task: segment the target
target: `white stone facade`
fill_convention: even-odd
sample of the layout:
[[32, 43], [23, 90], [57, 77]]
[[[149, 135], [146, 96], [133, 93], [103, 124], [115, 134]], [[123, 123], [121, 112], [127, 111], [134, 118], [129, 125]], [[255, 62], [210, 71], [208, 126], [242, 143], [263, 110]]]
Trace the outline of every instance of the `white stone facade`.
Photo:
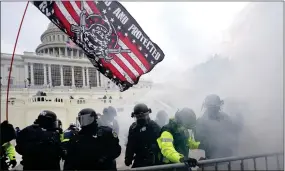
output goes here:
[[[71, 41], [64, 33], [51, 23], [50, 23], [46, 31], [41, 35], [41, 44], [36, 48], [36, 52], [24, 52], [24, 56], [15, 54], [10, 83], [10, 87], [17, 88], [67, 88], [71, 89], [76, 88], [93, 88], [118, 89], [111, 81], [102, 74], [96, 70], [80, 48], [76, 46], [67, 46], [67, 40]], [[5, 54], [1, 53], [1, 81], [2, 87], [7, 86], [11, 59], [12, 54]], [[150, 83], [142, 84], [148, 87]], [[142, 83], [138, 86], [141, 87]]]

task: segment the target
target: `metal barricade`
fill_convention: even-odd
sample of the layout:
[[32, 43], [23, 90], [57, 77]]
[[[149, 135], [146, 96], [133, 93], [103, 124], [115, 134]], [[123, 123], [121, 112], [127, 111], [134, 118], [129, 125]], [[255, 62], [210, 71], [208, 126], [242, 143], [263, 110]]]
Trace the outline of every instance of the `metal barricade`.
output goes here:
[[[214, 171], [221, 170], [225, 170], [229, 171], [234, 170], [255, 170], [253, 171], [262, 170], [284, 170], [283, 165], [284, 158], [284, 154], [285, 153], [282, 152], [278, 153], [271, 153], [256, 155], [247, 156], [239, 157], [234, 157], [222, 158], [214, 159], [199, 161], [198, 164], [199, 168], [192, 168], [192, 170], [196, 170], [200, 171], [211, 170], [211, 171], [216, 170]], [[156, 171], [160, 170], [167, 171], [182, 171], [191, 170], [191, 169], [187, 168], [184, 164], [178, 163], [180, 164], [169, 164], [154, 166], [147, 167], [133, 168], [129, 170], [144, 171], [152, 171], [150, 170]], [[249, 161], [252, 161], [252, 166], [251, 164]], [[257, 160], [261, 159], [259, 162]], [[272, 159], [274, 160], [269, 160]]]

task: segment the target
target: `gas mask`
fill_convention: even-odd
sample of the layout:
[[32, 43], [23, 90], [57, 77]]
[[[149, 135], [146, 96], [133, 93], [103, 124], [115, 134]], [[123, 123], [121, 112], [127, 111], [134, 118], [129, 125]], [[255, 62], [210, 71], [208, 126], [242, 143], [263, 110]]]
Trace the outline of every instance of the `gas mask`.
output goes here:
[[138, 125], [143, 126], [147, 124], [148, 124], [149, 120], [150, 120], [149, 113], [150, 112], [145, 112], [147, 113], [134, 114], [135, 119]]

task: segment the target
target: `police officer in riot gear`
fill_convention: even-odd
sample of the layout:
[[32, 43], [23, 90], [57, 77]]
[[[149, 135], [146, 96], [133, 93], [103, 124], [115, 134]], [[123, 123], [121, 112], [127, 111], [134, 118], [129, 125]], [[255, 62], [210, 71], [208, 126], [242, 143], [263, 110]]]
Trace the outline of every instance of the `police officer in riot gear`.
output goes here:
[[169, 120], [169, 123], [162, 128], [160, 137], [157, 140], [160, 149], [163, 156], [161, 161], [166, 164], [175, 163], [184, 163], [191, 167], [196, 167], [197, 163], [196, 159], [188, 158], [189, 154], [189, 149], [197, 149], [200, 143], [195, 141], [194, 137], [190, 136], [188, 129], [194, 130], [196, 125], [196, 116], [193, 110], [188, 108], [184, 108], [181, 110], [177, 111], [174, 118]]
[[[1, 149], [0, 154], [1, 152], [1, 159], [0, 157], [1, 163], [1, 170], [8, 170], [11, 165], [13, 169], [17, 164], [16, 157], [16, 154], [15, 147], [9, 142], [16, 138], [16, 133], [12, 124], [8, 123], [8, 121], [3, 121], [1, 124], [0, 128], [1, 132]], [[9, 159], [8, 163], [7, 160], [7, 159]]]
[[196, 132], [196, 139], [201, 142], [200, 148], [205, 150], [205, 154], [207, 159], [229, 157], [233, 155], [233, 151], [235, 147], [237, 134], [236, 129], [236, 125], [231, 119], [228, 115], [221, 111], [221, 108], [224, 102], [220, 98], [218, 95], [212, 94], [206, 97], [202, 107], [206, 109], [204, 113], [197, 121]]
[[110, 107], [104, 108], [103, 113], [103, 114], [98, 120], [98, 125], [101, 126], [106, 126], [111, 127], [118, 135], [119, 133], [119, 125], [116, 119], [114, 118], [117, 116], [117, 112], [115, 108], [111, 106], [108, 106]]
[[132, 115], [136, 120], [130, 127], [129, 130], [128, 141], [126, 146], [125, 159], [125, 165], [128, 166], [133, 163], [132, 168], [139, 167], [150, 166], [159, 164], [159, 156], [160, 152], [156, 141], [159, 136], [160, 130], [159, 125], [150, 119], [149, 115], [152, 111], [144, 104], [137, 104], [134, 108]]
[[59, 123], [56, 115], [53, 111], [45, 110], [40, 113], [40, 114], [36, 120], [35, 120], [34, 124], [27, 127], [20, 131], [16, 139], [16, 151], [22, 156], [22, 160], [21, 164], [23, 165], [23, 170], [60, 170], [60, 161], [62, 153], [61, 146], [60, 137], [60, 133]]
[[67, 142], [74, 136], [78, 134], [79, 130], [79, 129], [76, 125], [75, 123], [71, 123], [67, 129], [67, 131], [66, 129], [63, 133], [63, 138], [62, 142]]
[[81, 127], [81, 129], [78, 134], [71, 138], [67, 150], [67, 154], [64, 165], [64, 170], [116, 170], [115, 159], [119, 156], [121, 152], [121, 148], [117, 134], [109, 127], [102, 126], [98, 127], [97, 120], [98, 118], [96, 113], [93, 109], [87, 108], [81, 110], [78, 115], [77, 119]]
[[155, 122], [161, 127], [165, 126], [168, 122], [169, 118], [167, 113], [163, 110], [161, 110], [157, 113]]
[[65, 158], [67, 153], [67, 147], [71, 138], [75, 136], [79, 133], [79, 129], [76, 125], [75, 123], [71, 123], [68, 128], [68, 129], [63, 132], [61, 141], [62, 143], [62, 147], [64, 151], [64, 156], [62, 156], [64, 161]]

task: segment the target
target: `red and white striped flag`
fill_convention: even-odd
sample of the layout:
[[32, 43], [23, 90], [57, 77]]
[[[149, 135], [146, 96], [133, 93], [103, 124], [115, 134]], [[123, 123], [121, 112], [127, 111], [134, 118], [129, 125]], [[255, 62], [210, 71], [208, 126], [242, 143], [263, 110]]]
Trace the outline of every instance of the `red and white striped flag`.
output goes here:
[[144, 32], [137, 22], [119, 2], [115, 1], [33, 1], [34, 5], [54, 23], [58, 27], [63, 31], [80, 47], [85, 51], [85, 53], [94, 66], [102, 73], [118, 85], [121, 91], [125, 91], [134, 84], [138, 82], [141, 75], [145, 74], [151, 71], [153, 67], [164, 59], [164, 53]]

